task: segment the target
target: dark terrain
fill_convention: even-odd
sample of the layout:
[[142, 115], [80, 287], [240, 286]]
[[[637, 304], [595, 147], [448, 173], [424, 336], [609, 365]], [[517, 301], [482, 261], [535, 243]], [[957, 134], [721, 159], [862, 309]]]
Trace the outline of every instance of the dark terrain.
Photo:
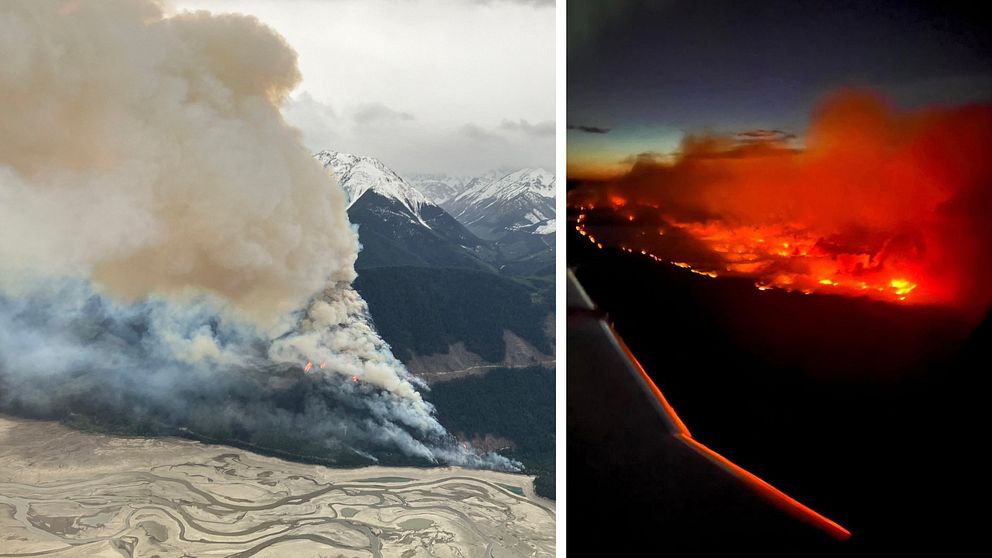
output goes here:
[[[860, 299], [758, 290], [749, 282], [702, 277], [676, 267], [607, 247], [601, 251], [569, 227], [568, 260], [584, 288], [609, 319], [690, 429], [695, 438], [852, 531], [852, 538], [843, 544], [829, 541], [812, 553], [851, 555], [948, 554], [981, 540], [982, 518], [973, 510], [985, 500], [988, 484], [979, 454], [987, 422], [982, 413], [987, 371], [992, 369], [989, 318], [977, 326], [937, 308], [903, 307]], [[585, 524], [581, 514], [570, 513], [569, 542], [581, 547]], [[587, 494], [580, 471], [569, 474], [570, 495]], [[607, 497], [612, 502], [638, 487], [623, 485], [622, 478]], [[778, 554], [774, 541], [768, 541], [763, 554]], [[705, 525], [697, 525], [699, 538], [708, 536]]]

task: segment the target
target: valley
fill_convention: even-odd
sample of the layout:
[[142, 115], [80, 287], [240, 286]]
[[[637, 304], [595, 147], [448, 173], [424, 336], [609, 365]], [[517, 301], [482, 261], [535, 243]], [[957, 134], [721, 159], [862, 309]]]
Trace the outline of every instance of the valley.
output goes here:
[[554, 174], [538, 169], [503, 170], [468, 178], [436, 174], [415, 176], [409, 182], [377, 159], [324, 150], [316, 155], [349, 196], [349, 219], [357, 225], [362, 248], [356, 267], [359, 275], [354, 285], [368, 304], [375, 326], [405, 367], [430, 385], [424, 396], [436, 406], [440, 422], [462, 442], [518, 460], [529, 474], [537, 475], [534, 485], [540, 496], [555, 497], [555, 418], [554, 260], [555, 252]]

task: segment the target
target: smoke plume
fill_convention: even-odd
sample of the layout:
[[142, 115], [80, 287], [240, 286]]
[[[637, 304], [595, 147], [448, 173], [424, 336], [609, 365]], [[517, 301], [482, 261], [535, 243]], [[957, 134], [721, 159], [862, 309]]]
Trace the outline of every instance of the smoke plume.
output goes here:
[[654, 245], [637, 246], [634, 238], [624, 239], [632, 246], [661, 258], [714, 275], [734, 275], [754, 278], [758, 286], [868, 296], [894, 302], [946, 305], [980, 317], [988, 310], [992, 297], [992, 160], [992, 105], [926, 107], [901, 111], [868, 90], [842, 90], [827, 96], [814, 112], [808, 134], [802, 139], [783, 133], [745, 133], [734, 136], [688, 136], [671, 159], [640, 158], [629, 172], [590, 197], [590, 190], [575, 192], [570, 203], [608, 205], [635, 218], [633, 207], [646, 208], [661, 221], [650, 236], [658, 238]]
[[162, 6], [150, 0], [33, 0], [0, 3], [0, 280], [0, 409], [41, 416], [82, 415], [103, 424], [169, 432], [177, 429], [265, 446], [274, 440], [292, 439], [291, 449], [329, 455], [405, 455], [429, 461], [514, 467], [499, 456], [480, 456], [458, 444], [444, 431], [419, 393], [417, 382], [394, 357], [373, 327], [364, 302], [351, 286], [359, 241], [347, 218], [344, 195], [302, 145], [299, 133], [284, 122], [279, 107], [300, 79], [295, 54], [280, 36], [251, 17], [197, 13], [165, 17]]

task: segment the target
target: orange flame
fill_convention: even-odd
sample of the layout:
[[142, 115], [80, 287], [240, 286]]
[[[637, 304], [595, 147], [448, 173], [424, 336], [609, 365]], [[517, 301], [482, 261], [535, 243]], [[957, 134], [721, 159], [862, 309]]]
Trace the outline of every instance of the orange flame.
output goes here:
[[[610, 245], [711, 276], [750, 277], [758, 288], [869, 297], [895, 303], [941, 304], [983, 316], [992, 300], [992, 162], [992, 104], [901, 111], [864, 92], [844, 91], [829, 97], [814, 113], [808, 136], [793, 143], [779, 141], [741, 142], [731, 137], [687, 136], [677, 156], [663, 161], [641, 160], [625, 175], [612, 182], [577, 188], [568, 194], [573, 207], [579, 207], [578, 232], [597, 246]], [[600, 215], [611, 214], [607, 228], [591, 224], [593, 207]]]

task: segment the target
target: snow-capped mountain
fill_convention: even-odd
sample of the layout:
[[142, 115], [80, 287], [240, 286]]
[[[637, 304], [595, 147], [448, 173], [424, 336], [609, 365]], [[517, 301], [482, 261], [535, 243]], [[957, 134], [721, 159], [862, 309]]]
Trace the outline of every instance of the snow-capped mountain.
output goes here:
[[454, 217], [479, 236], [485, 238], [497, 238], [508, 232], [532, 227], [535, 234], [549, 234], [554, 232], [555, 208], [555, 174], [542, 169], [522, 169], [497, 176], [493, 175], [478, 177], [466, 183], [464, 191], [441, 205]]
[[459, 194], [466, 190], [466, 183], [470, 180], [463, 177], [440, 174], [410, 174], [408, 178], [409, 183], [422, 193], [430, 200], [443, 207], [446, 202], [453, 199]]
[[348, 205], [349, 209], [369, 190], [385, 198], [397, 201], [423, 224], [422, 211], [425, 206], [433, 205], [439, 207], [397, 174], [375, 158], [325, 150], [318, 153], [316, 157], [326, 169], [331, 170], [348, 197]]
[[437, 204], [429, 200], [408, 182], [375, 158], [325, 150], [316, 154], [315, 158], [334, 176], [349, 198], [348, 212], [351, 222], [359, 225], [359, 239], [364, 248], [360, 254], [356, 267], [374, 267], [386, 265], [438, 265], [452, 267], [488, 267], [479, 258], [478, 253], [484, 243]]

